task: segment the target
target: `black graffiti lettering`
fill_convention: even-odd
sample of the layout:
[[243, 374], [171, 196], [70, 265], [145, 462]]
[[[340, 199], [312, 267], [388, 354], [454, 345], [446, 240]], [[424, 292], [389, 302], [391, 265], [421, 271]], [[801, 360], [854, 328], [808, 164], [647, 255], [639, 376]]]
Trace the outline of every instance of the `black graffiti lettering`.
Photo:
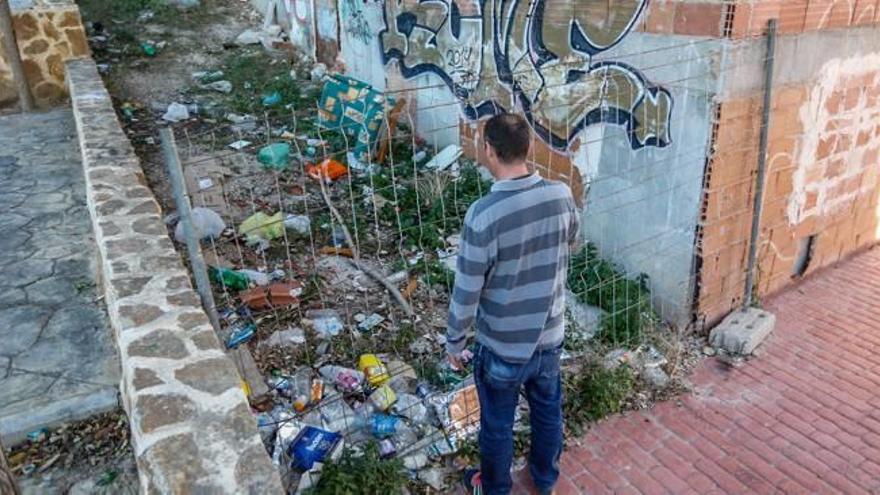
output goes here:
[[[566, 149], [586, 126], [603, 123], [625, 126], [633, 148], [648, 146], [664, 147], [671, 142], [670, 127], [673, 99], [669, 90], [650, 84], [637, 69], [615, 61], [591, 62], [592, 57], [614, 46], [630, 33], [648, 0], [480, 0], [480, 14], [463, 15], [456, 0], [433, 0], [412, 4], [397, 0], [386, 0], [385, 5], [385, 29], [379, 34], [385, 63], [398, 59], [404, 77], [413, 77], [429, 71], [442, 78], [462, 103], [467, 119], [477, 119], [503, 111], [515, 100], [523, 110], [537, 134], [555, 148]], [[568, 22], [551, 13], [571, 13]]]

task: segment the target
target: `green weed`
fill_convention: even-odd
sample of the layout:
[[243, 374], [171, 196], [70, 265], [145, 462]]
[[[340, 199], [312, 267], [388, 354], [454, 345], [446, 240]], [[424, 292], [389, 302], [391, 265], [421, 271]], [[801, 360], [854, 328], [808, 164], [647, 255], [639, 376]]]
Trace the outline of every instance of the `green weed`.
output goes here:
[[384, 459], [380, 458], [378, 446], [375, 442], [369, 442], [362, 453], [358, 454], [350, 449], [346, 449], [338, 461], [329, 463], [323, 468], [321, 476], [317, 486], [307, 492], [311, 495], [334, 495], [356, 493], [393, 494], [402, 494], [407, 483], [407, 476], [402, 460], [398, 459]]
[[564, 395], [563, 413], [568, 430], [575, 435], [579, 435], [583, 432], [585, 425], [621, 411], [623, 402], [633, 391], [635, 386], [635, 379], [631, 370], [628, 366], [623, 366], [610, 370], [605, 369], [601, 364], [594, 362], [587, 362], [578, 374], [566, 374], [563, 379]]
[[648, 278], [644, 274], [633, 279], [628, 277], [624, 271], [598, 255], [598, 250], [594, 244], [588, 243], [582, 250], [572, 256], [568, 279], [569, 288], [582, 302], [599, 307], [607, 312], [600, 323], [600, 329], [596, 336], [599, 341], [614, 346], [635, 347], [640, 343], [647, 325], [657, 322], [658, 318], [651, 305], [650, 294], [647, 286]]

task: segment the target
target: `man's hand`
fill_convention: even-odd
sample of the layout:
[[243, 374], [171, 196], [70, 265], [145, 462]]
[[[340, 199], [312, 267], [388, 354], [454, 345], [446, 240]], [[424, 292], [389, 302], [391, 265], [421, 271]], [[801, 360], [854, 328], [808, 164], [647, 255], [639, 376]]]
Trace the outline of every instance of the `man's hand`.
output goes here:
[[451, 354], [447, 354], [447, 359], [449, 363], [451, 368], [456, 371], [459, 371], [463, 369], [462, 361], [460, 355]]
[[465, 364], [469, 362], [473, 358], [473, 354], [468, 350], [464, 350], [459, 354], [455, 354], [447, 353], [447, 359], [450, 364], [451, 368], [456, 371], [460, 371], [465, 368]]

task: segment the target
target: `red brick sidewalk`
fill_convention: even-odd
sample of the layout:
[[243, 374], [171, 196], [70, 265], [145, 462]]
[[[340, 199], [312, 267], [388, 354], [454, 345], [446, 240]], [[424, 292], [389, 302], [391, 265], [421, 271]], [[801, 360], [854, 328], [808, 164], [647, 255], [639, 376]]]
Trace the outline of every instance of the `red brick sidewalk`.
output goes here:
[[611, 418], [589, 431], [581, 447], [571, 448], [563, 457], [559, 493], [707, 494], [712, 493], [815, 493], [880, 494], [880, 248], [825, 271], [766, 303], [767, 308], [777, 315], [777, 328], [758, 356], [736, 369], [711, 359], [692, 376], [696, 392], [678, 402], [667, 402], [647, 411]]

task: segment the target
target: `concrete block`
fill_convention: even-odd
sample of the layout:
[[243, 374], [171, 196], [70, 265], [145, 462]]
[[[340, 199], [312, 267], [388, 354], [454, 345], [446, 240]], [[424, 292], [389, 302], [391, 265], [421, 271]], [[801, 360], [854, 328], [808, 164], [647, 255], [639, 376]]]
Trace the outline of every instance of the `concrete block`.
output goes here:
[[731, 354], [750, 355], [756, 347], [762, 343], [775, 327], [775, 315], [759, 308], [750, 308], [744, 311], [739, 309], [731, 313], [717, 326], [710, 333], [710, 344]]

